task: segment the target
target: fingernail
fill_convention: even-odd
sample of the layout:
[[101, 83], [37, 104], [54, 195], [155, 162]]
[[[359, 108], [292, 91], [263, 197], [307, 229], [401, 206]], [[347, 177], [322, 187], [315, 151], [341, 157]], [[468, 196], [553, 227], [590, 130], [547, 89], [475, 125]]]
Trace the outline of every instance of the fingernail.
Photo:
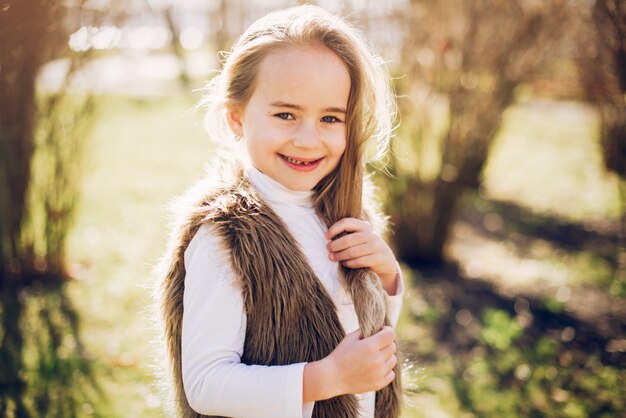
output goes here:
[[335, 255], [333, 253], [329, 253], [329, 258], [334, 261], [335, 259]]

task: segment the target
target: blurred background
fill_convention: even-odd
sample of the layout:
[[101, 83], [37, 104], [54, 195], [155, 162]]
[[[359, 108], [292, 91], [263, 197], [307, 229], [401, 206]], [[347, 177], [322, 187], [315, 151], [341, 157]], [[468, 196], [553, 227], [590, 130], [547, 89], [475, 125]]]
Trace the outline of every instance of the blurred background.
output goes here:
[[[626, 6], [618, 0], [348, 0], [310, 1], [349, 17], [388, 64], [397, 93], [400, 125], [384, 166], [371, 167], [392, 224], [389, 239], [401, 262], [407, 287], [398, 331], [407, 396], [403, 418], [486, 417], [626, 417]], [[167, 204], [201, 176], [214, 149], [203, 130], [201, 112], [193, 112], [203, 86], [219, 67], [219, 56], [250, 23], [271, 10], [296, 5], [297, 1], [211, 0], [1, 0], [0, 5], [0, 417], [164, 417], [156, 376], [160, 360], [150, 308], [153, 266], [164, 249], [168, 229]]]

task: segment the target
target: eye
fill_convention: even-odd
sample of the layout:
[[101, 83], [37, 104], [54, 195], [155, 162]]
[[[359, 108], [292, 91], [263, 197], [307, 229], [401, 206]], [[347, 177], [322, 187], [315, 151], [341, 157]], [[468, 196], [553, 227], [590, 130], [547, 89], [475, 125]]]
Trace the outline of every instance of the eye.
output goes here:
[[278, 113], [273, 116], [275, 116], [281, 119], [286, 120], [293, 120], [294, 118], [292, 114], [285, 112], [281, 112], [283, 113]]
[[325, 116], [321, 118], [321, 121], [325, 123], [334, 123], [341, 122], [337, 117], [333, 116]]

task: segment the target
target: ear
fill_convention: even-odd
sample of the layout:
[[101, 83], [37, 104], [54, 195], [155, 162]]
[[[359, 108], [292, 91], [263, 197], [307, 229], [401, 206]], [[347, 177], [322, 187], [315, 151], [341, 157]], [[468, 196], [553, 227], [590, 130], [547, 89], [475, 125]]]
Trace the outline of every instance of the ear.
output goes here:
[[243, 119], [242, 115], [243, 113], [240, 105], [230, 104], [226, 106], [226, 115], [228, 124], [232, 131], [236, 136], [243, 137]]

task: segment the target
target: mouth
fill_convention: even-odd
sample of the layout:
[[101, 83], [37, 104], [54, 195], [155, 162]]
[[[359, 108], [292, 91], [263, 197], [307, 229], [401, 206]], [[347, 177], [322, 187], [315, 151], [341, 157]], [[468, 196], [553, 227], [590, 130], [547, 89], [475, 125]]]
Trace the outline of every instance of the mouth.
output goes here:
[[285, 163], [290, 167], [299, 171], [310, 171], [316, 168], [322, 160], [323, 158], [312, 159], [310, 158], [304, 158], [287, 156], [282, 154], [278, 154]]

